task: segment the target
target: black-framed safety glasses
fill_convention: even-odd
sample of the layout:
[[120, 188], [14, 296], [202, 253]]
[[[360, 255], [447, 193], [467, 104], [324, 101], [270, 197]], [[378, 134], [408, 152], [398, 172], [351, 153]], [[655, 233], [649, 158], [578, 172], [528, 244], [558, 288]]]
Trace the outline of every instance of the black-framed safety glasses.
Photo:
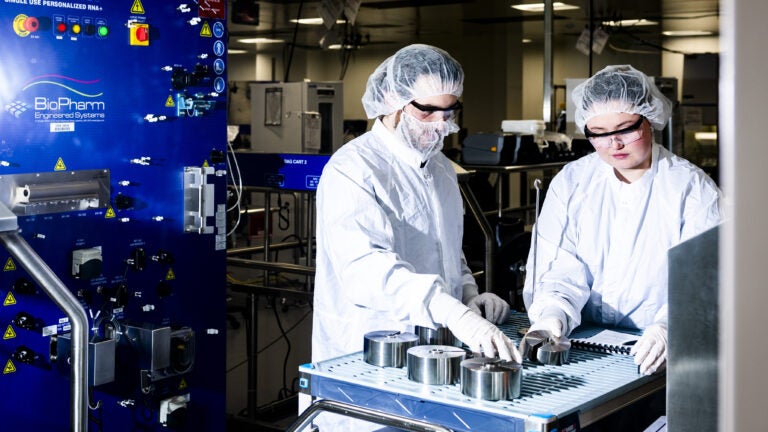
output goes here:
[[601, 133], [595, 133], [589, 130], [585, 124], [584, 131], [585, 137], [594, 145], [600, 147], [609, 147], [613, 141], [625, 145], [637, 141], [642, 135], [641, 127], [645, 118], [644, 116], [640, 116], [636, 122], [629, 126], [619, 130]]
[[457, 101], [452, 105], [448, 107], [439, 107], [428, 105], [423, 105], [411, 100], [410, 104], [420, 111], [419, 116], [419, 120], [424, 120], [431, 116], [437, 112], [442, 112], [442, 119], [446, 120], [455, 118], [457, 114], [463, 107], [462, 102]]

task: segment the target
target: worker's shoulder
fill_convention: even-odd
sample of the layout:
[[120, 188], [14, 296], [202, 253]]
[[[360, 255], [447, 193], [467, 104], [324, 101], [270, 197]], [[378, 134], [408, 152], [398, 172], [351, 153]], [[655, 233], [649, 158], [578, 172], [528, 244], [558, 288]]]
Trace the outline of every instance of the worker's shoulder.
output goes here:
[[699, 167], [688, 160], [675, 154], [660, 146], [659, 151], [659, 156], [657, 170], [657, 175], [663, 176], [666, 182], [679, 184], [682, 187], [689, 188], [693, 186], [699, 185], [707, 189], [711, 189], [716, 192], [717, 188], [714, 181]]
[[388, 163], [388, 152], [386, 148], [380, 144], [377, 140], [370, 136], [370, 132], [350, 141], [339, 148], [331, 157], [325, 167], [325, 170], [335, 170], [344, 172], [348, 174], [355, 171], [360, 173], [367, 172], [376, 167], [380, 167]]
[[603, 164], [597, 153], [591, 153], [573, 161], [569, 162], [557, 173], [553, 179], [553, 183], [567, 185], [574, 187], [595, 176], [600, 175]]

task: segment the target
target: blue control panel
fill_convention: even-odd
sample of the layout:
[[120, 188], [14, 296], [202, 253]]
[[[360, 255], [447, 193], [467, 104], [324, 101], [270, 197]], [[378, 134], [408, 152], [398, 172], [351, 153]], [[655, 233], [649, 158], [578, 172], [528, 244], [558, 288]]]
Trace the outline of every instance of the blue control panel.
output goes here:
[[[156, 0], [5, 0], [0, 10], [0, 206], [8, 209], [17, 220], [19, 234], [60, 280], [88, 317], [87, 431], [223, 431], [225, 427], [225, 374], [226, 130], [226, 0], [191, 2]], [[0, 428], [4, 431], [83, 431], [73, 420], [77, 402], [72, 400], [72, 329], [70, 317], [57, 306], [35, 276], [36, 268], [0, 247], [0, 369]]]

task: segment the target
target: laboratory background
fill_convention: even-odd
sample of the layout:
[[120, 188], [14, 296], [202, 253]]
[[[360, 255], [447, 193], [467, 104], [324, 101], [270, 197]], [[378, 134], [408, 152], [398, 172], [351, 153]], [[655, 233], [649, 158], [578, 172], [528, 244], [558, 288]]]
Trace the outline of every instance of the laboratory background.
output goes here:
[[[764, 278], [766, 201], [765, 82], [768, 3], [737, 0], [580, 0], [538, 3], [531, 0], [211, 0], [191, 2], [160, 0], [6, 0], [0, 10], [0, 259], [0, 367], [0, 422], [4, 431], [311, 431], [312, 416], [330, 412], [409, 430], [588, 430], [660, 393], [666, 395], [666, 415], [636, 429], [652, 431], [765, 431], [765, 375], [759, 366], [767, 356]], [[464, 208], [463, 251], [481, 292], [492, 292], [511, 304], [511, 316], [500, 328], [519, 345], [528, 326], [522, 294], [534, 226], [549, 183], [565, 165], [595, 151], [574, 120], [573, 89], [607, 65], [630, 65], [648, 75], [673, 106], [670, 120], [653, 135], [656, 143], [697, 165], [722, 191], [723, 224], [669, 251], [669, 361], [665, 372], [643, 376], [625, 353], [574, 346], [567, 355], [548, 361], [534, 355], [517, 368], [462, 368], [442, 350], [416, 351], [404, 335], [366, 338], [365, 351], [311, 363], [317, 189], [324, 166], [336, 151], [372, 128], [361, 102], [369, 75], [388, 57], [411, 43], [441, 47], [462, 65], [464, 78], [457, 132], [445, 138], [443, 153], [453, 161]], [[447, 382], [428, 383], [446, 363], [455, 369]], [[299, 399], [316, 401], [310, 411]], [[440, 338], [439, 346], [458, 345]]]

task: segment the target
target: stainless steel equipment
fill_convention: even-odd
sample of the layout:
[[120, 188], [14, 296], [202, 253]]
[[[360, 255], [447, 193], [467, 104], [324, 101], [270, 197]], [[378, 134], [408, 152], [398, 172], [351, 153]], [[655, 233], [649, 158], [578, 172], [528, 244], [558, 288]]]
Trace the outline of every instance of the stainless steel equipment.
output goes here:
[[[522, 354], [530, 360], [549, 365], [561, 365], [567, 363], [571, 344], [567, 338], [563, 337], [555, 341], [552, 336], [548, 331], [540, 330], [533, 330], [526, 333], [522, 340], [520, 347]], [[537, 279], [536, 267], [537, 263], [538, 216], [540, 207], [540, 199], [541, 179], [534, 179], [534, 186], [536, 193], [534, 233], [533, 238], [532, 289], [531, 298], [534, 298]]]
[[318, 82], [303, 81], [299, 82], [250, 83], [251, 105], [251, 150], [269, 153], [294, 153], [331, 154], [343, 144], [343, 87], [341, 82]]
[[421, 345], [408, 349], [407, 354], [407, 362], [408, 378], [413, 381], [424, 384], [437, 385], [448, 385], [457, 383], [460, 379], [460, 366], [467, 354], [465, 350], [454, 346], [440, 345]]
[[365, 362], [375, 366], [400, 368], [406, 365], [408, 349], [417, 345], [418, 341], [418, 336], [412, 333], [388, 330], [368, 332], [364, 336], [364, 356]]
[[[627, 406], [663, 388], [666, 382], [665, 373], [648, 376], [639, 374], [632, 356], [616, 353], [592, 352], [573, 347], [568, 364], [560, 366], [544, 365], [524, 360], [524, 374], [519, 397], [509, 400], [488, 401], [463, 395], [459, 384], [427, 387], [408, 378], [405, 368], [384, 368], [371, 365], [364, 361], [362, 352], [353, 353], [336, 358], [300, 366], [299, 387], [302, 392], [319, 399], [341, 401], [371, 412], [393, 414], [447, 427], [455, 431], [500, 430], [565, 430], [569, 427], [585, 427], [615, 411], [617, 406]], [[510, 320], [498, 327], [517, 344], [521, 339], [520, 329], [530, 326], [526, 314], [517, 312], [511, 314]]]
[[523, 369], [522, 364], [502, 360], [498, 358], [478, 357], [461, 361], [461, 388], [462, 394], [479, 399], [493, 401], [514, 399], [520, 396], [522, 383]]
[[569, 339], [565, 338], [555, 341], [547, 331], [538, 330], [534, 330], [526, 333], [520, 345], [521, 354], [530, 361], [537, 362], [548, 365], [562, 365], [568, 363], [570, 348], [571, 350], [571, 343]]
[[436, 330], [428, 327], [416, 326], [415, 328], [415, 332], [419, 337], [419, 345], [440, 345], [461, 346], [462, 344], [452, 333], [447, 327], [438, 327]]

